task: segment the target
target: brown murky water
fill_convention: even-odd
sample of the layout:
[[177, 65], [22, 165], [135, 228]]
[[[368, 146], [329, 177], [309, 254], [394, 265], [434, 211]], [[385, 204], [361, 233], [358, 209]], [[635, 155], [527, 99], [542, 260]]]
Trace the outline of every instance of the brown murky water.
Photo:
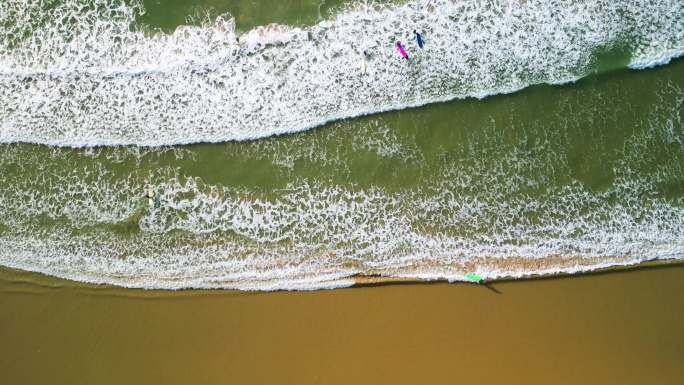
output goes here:
[[425, 383], [488, 384], [684, 384], [684, 265], [564, 278], [494, 283], [491, 291], [482, 286], [459, 284], [409, 284], [310, 292], [247, 293], [224, 291], [159, 292], [84, 285], [23, 272], [0, 270], [0, 384], [253, 384], [366, 383], [418, 384]]

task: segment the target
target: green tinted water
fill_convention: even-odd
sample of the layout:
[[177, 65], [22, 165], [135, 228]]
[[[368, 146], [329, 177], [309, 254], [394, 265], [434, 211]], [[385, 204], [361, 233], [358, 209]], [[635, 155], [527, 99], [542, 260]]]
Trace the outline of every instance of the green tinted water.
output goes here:
[[[127, 277], [134, 271], [150, 272], [171, 265], [174, 270], [161, 274], [175, 281], [208, 275], [221, 282], [221, 266], [265, 259], [263, 269], [311, 264], [321, 272], [370, 273], [387, 266], [402, 274], [436, 265], [441, 269], [466, 265], [475, 258], [496, 257], [492, 264], [501, 268], [501, 258], [601, 257], [597, 263], [621, 263], [643, 257], [666, 256], [680, 253], [684, 204], [684, 124], [680, 118], [684, 99], [684, 61], [646, 71], [608, 70], [624, 66], [626, 58], [617, 50], [600, 56], [599, 74], [572, 84], [536, 86], [514, 94], [463, 100], [340, 121], [306, 132], [251, 141], [158, 148], [119, 147], [115, 148], [61, 149], [29, 144], [0, 144], [0, 240], [17, 249], [55, 250], [56, 254], [32, 269], [58, 269], [64, 277], [85, 274], [92, 280]], [[299, 2], [285, 6], [278, 2], [150, 2], [141, 23], [169, 31], [190, 15], [209, 8], [211, 16], [230, 11], [241, 29], [270, 22], [313, 23], [338, 3]], [[546, 267], [553, 270], [555, 261], [549, 260]]]
[[[3, 173], [6, 186], [27, 185], [25, 189], [49, 193], [44, 187], [58, 184], [61, 178], [76, 177], [86, 190], [98, 181], [127, 181], [143, 186], [145, 178], [160, 184], [167, 171], [182, 179], [193, 178], [208, 186], [226, 186], [276, 199], [278, 190], [300, 180], [358, 190], [381, 188], [389, 193], [413, 190], [428, 195], [445, 182], [451, 172], [467, 172], [471, 184], [464, 189], [473, 198], [486, 194], [492, 183], [516, 187], [506, 193], [510, 196], [530, 196], [543, 200], [550, 190], [580, 182], [590, 192], [606, 191], [613, 187], [616, 174], [628, 174], [635, 179], [655, 182], [652, 193], [675, 204], [682, 196], [683, 160], [681, 126], [668, 126], [669, 113], [677, 112], [681, 106], [681, 88], [684, 64], [678, 62], [668, 67], [643, 72], [623, 71], [562, 86], [538, 86], [516, 94], [491, 97], [484, 100], [466, 100], [342, 121], [300, 134], [280, 136], [256, 141], [219, 144], [204, 144], [162, 149], [104, 148], [80, 150], [56, 149], [33, 145], [2, 145]], [[64, 206], [81, 193], [76, 189], [63, 201], [53, 203]]]
[[340, 0], [298, 0], [285, 2], [276, 0], [257, 1], [251, 0], [191, 0], [144, 0], [143, 4], [146, 11], [139, 19], [140, 23], [154, 29], [160, 29], [167, 32], [172, 32], [177, 26], [211, 20], [220, 15], [228, 13], [234, 17], [238, 31], [245, 31], [255, 27], [275, 22], [290, 25], [309, 25], [332, 15], [348, 1]]

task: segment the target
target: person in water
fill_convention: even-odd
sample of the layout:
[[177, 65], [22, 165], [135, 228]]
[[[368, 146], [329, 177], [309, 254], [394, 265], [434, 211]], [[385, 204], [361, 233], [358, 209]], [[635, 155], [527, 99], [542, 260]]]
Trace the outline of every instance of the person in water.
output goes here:
[[421, 34], [414, 30], [413, 32], [415, 36], [416, 42], [420, 49], [423, 49], [424, 45], [424, 41]]
[[409, 57], [404, 48], [400, 42], [397, 42], [396, 44], [396, 48], [397, 48], [402, 57], [408, 61], [410, 61]]
[[148, 184], [147, 189], [145, 195], [148, 199], [148, 204], [151, 208], [152, 207], [154, 203], [153, 198], [154, 200], [154, 190], [152, 186]]
[[360, 65], [360, 69], [362, 74], [366, 74], [367, 73], [368, 61], [367, 62], [368, 55], [366, 51], [364, 49], [362, 56]]

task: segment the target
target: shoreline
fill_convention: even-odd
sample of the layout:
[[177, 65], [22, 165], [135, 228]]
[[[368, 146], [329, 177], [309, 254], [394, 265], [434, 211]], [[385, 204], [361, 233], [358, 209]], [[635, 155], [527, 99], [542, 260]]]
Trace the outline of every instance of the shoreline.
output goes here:
[[450, 280], [446, 278], [428, 278], [393, 276], [387, 276], [379, 274], [358, 274], [327, 281], [321, 281], [324, 285], [318, 288], [270, 289], [243, 289], [228, 287], [197, 287], [175, 288], [151, 288], [84, 281], [71, 279], [40, 272], [5, 266], [0, 266], [0, 281], [9, 275], [25, 277], [24, 282], [41, 285], [38, 281], [59, 281], [61, 286], [66, 286], [119, 289], [126, 291], [139, 291], [165, 293], [200, 292], [208, 291], [248, 293], [307, 292], [330, 291], [351, 288], [367, 288], [396, 285], [454, 284], [463, 284], [467, 285], [489, 287], [489, 285], [512, 282], [531, 282], [545, 280], [563, 279], [645, 270], [657, 269], [684, 266], [684, 259], [656, 259], [633, 264], [615, 265], [589, 270], [582, 270], [574, 272], [558, 272], [550, 274], [532, 274], [519, 277], [507, 276], [484, 280], [480, 282], [461, 280]]
[[485, 286], [489, 284], [508, 282], [522, 282], [542, 280], [561, 279], [576, 277], [607, 274], [648, 269], [654, 269], [680, 266], [684, 266], [684, 260], [678, 259], [655, 259], [634, 264], [622, 265], [617, 265], [588, 270], [573, 272], [561, 272], [549, 274], [533, 274], [528, 276], [518, 277], [505, 276], [500, 278], [486, 279], [482, 283], [471, 281], [460, 280], [456, 281], [450, 281], [447, 279], [426, 279], [406, 277], [395, 277], [379, 275], [356, 275], [351, 277], [355, 282], [352, 287], [367, 287], [400, 284], [419, 284], [442, 283], [454, 284], [459, 283], [464, 284], [481, 285]]
[[500, 281], [487, 291], [475, 284], [455, 285], [431, 281], [422, 284], [395, 282], [372, 287], [356, 286], [351, 290], [323, 290], [304, 292], [245, 292], [222, 290], [189, 290], [179, 291], [135, 290], [82, 284], [16, 271], [14, 275], [0, 268], [0, 370], [2, 383], [44, 385], [57, 383], [74, 385], [167, 384], [253, 384], [382, 383], [405, 384], [454, 382], [511, 385], [642, 384], [679, 385], [684, 381], [684, 333], [680, 332], [684, 319], [684, 264], [617, 270], [574, 277]]

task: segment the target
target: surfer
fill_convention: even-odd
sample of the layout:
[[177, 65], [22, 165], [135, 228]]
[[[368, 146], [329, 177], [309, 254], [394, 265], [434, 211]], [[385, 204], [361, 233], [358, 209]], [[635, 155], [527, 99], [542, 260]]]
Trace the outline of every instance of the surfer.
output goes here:
[[161, 195], [159, 191], [155, 191], [156, 189], [153, 185], [149, 184], [148, 185], [146, 180], [147, 187], [146, 185], [146, 190], [144, 195], [147, 197], [148, 201], [148, 206], [151, 207], [156, 208], [154, 209], [160, 208], [161, 204]]
[[362, 74], [366, 74], [367, 72], [368, 63], [367, 59], [368, 55], [366, 51], [363, 51], [363, 52], [360, 65], [360, 70]]
[[420, 49], [423, 49], [424, 45], [424, 42], [421, 34], [414, 30], [413, 32], [415, 36], [416, 42]]
[[145, 194], [148, 199], [148, 204], [151, 208], [152, 207], [154, 203], [154, 199], [153, 201], [155, 195], [153, 187], [150, 185], [148, 185], [147, 189], [146, 194]]
[[396, 44], [396, 48], [397, 48], [402, 57], [408, 61], [410, 61], [409, 57], [404, 48], [400, 42], [397, 42]]

